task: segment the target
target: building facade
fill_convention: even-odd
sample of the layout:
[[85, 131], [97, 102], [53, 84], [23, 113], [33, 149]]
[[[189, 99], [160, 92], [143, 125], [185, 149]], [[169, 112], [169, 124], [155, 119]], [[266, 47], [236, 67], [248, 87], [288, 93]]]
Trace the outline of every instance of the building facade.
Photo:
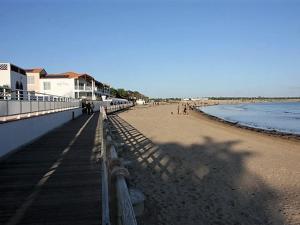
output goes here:
[[66, 97], [70, 97], [80, 99], [101, 100], [102, 96], [110, 96], [110, 90], [109, 85], [103, 84], [101, 82], [97, 81], [91, 76], [87, 74], [81, 74], [73, 72], [65, 72], [67, 73], [55, 74], [49, 74], [40, 78], [40, 88], [41, 92], [48, 94], [57, 95]]
[[101, 100], [105, 99], [110, 96], [110, 86], [102, 83], [94, 79], [91, 75], [84, 73], [82, 74], [73, 72], [69, 72], [57, 74], [48, 74], [44, 68], [23, 69], [10, 63], [0, 63], [0, 86], [15, 93], [20, 93], [20, 90], [23, 97], [23, 91], [30, 91], [30, 94], [38, 93], [80, 99]]
[[39, 92], [41, 91], [40, 82], [41, 84], [40, 80], [41, 78], [46, 76], [47, 74], [46, 70], [43, 68], [35, 68], [33, 69], [26, 69], [27, 81], [27, 90], [30, 91]]
[[14, 92], [19, 90], [24, 91], [22, 90], [26, 91], [27, 89], [27, 78], [25, 70], [20, 67], [13, 65], [15, 64], [7, 63], [0, 63], [0, 86], [9, 89]]

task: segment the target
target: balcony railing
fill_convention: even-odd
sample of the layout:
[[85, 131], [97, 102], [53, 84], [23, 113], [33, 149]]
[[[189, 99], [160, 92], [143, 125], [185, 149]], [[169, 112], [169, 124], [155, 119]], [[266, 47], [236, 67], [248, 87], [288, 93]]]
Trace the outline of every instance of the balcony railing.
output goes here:
[[92, 91], [92, 86], [84, 86], [86, 87], [82, 86], [75, 86], [75, 90], [78, 91]]

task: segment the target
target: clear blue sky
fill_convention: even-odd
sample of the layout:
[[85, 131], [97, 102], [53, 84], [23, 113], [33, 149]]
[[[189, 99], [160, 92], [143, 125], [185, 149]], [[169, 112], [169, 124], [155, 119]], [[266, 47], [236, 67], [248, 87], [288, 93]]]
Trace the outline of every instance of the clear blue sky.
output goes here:
[[224, 0], [198, 1], [185, 0], [179, 1], [173, 0], [135, 0], [28, 0], [0, 0], [1, 5], [0, 16], [0, 61], [8, 61], [25, 68], [44, 67], [50, 74], [68, 71], [87, 72], [99, 80], [110, 84], [115, 87], [137, 90], [151, 97], [186, 97], [211, 96], [300, 96], [300, 1], [284, 0], [242, 0], [228, 1]]

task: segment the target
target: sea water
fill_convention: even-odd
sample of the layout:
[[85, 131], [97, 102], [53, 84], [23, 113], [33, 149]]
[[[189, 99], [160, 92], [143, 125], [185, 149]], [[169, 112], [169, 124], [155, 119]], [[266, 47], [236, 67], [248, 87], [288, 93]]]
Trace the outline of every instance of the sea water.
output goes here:
[[248, 104], [226, 105], [217, 105], [211, 106], [199, 107], [199, 109], [206, 113], [220, 118], [228, 121], [238, 123], [246, 126], [268, 130], [274, 130], [286, 133], [300, 134], [300, 102], [281, 102], [277, 103], [254, 103]]

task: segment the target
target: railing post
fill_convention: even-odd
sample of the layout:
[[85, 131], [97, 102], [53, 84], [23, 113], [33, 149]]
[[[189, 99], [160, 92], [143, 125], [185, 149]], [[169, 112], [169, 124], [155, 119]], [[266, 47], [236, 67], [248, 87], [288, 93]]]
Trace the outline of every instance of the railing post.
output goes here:
[[52, 97], [53, 105], [53, 112], [55, 112], [55, 99], [56, 98]]
[[8, 101], [6, 99], [6, 91], [7, 90], [3, 89], [3, 100], [6, 101], [6, 111], [5, 109], [6, 113], [6, 116], [5, 115], [2, 120], [3, 122], [6, 121], [6, 117], [8, 115]]
[[9, 106], [8, 99], [6, 99], [6, 107], [7, 105], [6, 110], [6, 116], [10, 115], [9, 114]]
[[46, 109], [47, 107], [45, 96], [43, 96], [44, 108], [44, 115], [47, 111]]
[[36, 115], [39, 115], [39, 97], [38, 95], [36, 99], [37, 103], [37, 109], [38, 107]]
[[27, 96], [29, 103], [30, 108], [28, 116], [29, 118], [31, 115], [32, 109], [31, 100], [31, 96], [29, 91], [27, 95]]
[[18, 114], [17, 119], [20, 119], [22, 110], [22, 105], [20, 95], [20, 91], [17, 91], [18, 98], [19, 102], [19, 116]]

